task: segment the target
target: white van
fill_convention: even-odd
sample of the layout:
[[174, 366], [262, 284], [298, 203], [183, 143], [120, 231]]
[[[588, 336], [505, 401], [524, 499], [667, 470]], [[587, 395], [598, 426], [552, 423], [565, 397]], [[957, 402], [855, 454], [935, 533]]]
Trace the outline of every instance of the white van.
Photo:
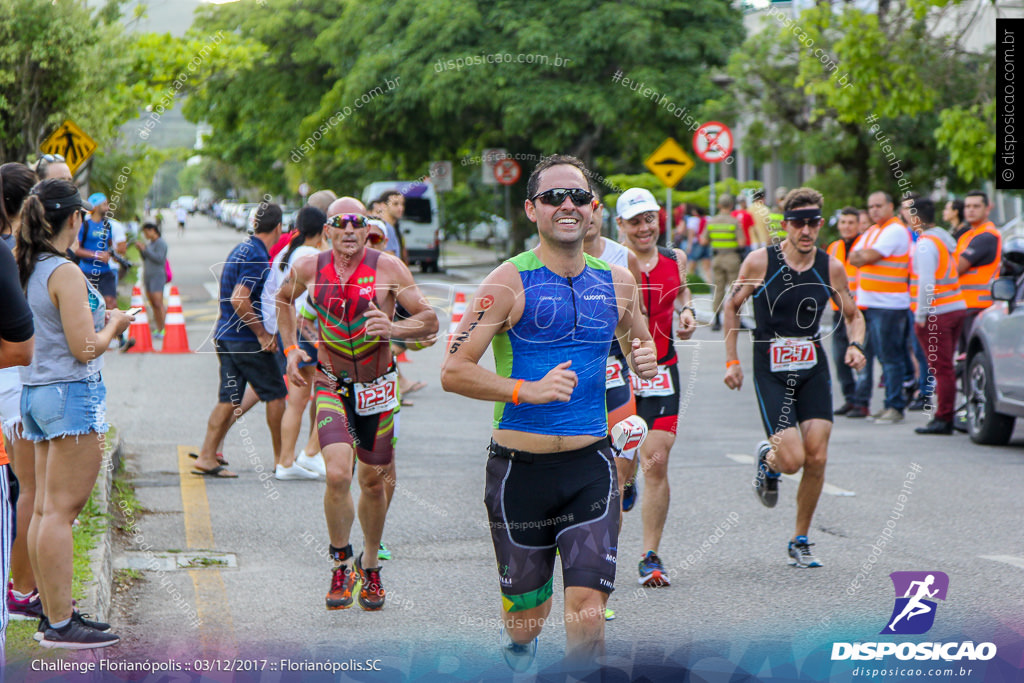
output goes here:
[[405, 209], [403, 218], [399, 221], [399, 228], [409, 260], [409, 265], [419, 264], [424, 272], [438, 272], [439, 266], [441, 228], [438, 218], [437, 198], [432, 184], [415, 181], [380, 181], [369, 184], [363, 191], [362, 201], [369, 209], [369, 204], [386, 191], [393, 190], [400, 192], [405, 197]]

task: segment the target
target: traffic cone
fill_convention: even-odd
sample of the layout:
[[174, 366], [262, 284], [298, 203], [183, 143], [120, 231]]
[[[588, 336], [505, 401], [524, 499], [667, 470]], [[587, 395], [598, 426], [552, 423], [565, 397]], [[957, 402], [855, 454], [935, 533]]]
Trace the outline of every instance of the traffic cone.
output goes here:
[[177, 286], [171, 284], [167, 311], [165, 322], [164, 339], [162, 353], [190, 353], [183, 312]]
[[132, 292], [131, 303], [131, 308], [141, 308], [142, 310], [135, 317], [129, 328], [129, 339], [133, 339], [135, 342], [127, 351], [127, 353], [141, 353], [154, 352], [154, 350], [145, 307], [143, 303], [141, 290], [139, 286], [135, 285]]
[[456, 328], [462, 319], [466, 309], [466, 298], [464, 293], [458, 292], [455, 296], [455, 300], [452, 313], [452, 316], [449, 328], [447, 342], [447, 347], [450, 348]]
[[404, 350], [396, 356], [396, 362], [401, 363], [407, 363], [411, 362], [407, 356], [406, 351]]

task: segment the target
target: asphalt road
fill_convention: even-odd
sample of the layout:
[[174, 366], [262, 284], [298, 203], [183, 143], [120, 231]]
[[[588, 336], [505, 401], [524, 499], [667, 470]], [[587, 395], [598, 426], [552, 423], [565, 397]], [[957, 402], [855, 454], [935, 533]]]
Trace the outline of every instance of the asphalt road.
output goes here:
[[[129, 446], [128, 467], [143, 510], [130, 537], [122, 537], [116, 561], [122, 564], [151, 552], [172, 557], [191, 550], [221, 552], [233, 566], [214, 564], [188, 570], [146, 571], [119, 598], [111, 620], [126, 642], [103, 654], [113, 660], [161, 662], [253, 656], [279, 666], [239, 680], [281, 680], [279, 657], [305, 663], [376, 659], [384, 671], [350, 675], [359, 680], [478, 680], [510, 677], [498, 651], [499, 593], [482, 496], [492, 406], [442, 392], [439, 379], [442, 345], [414, 354], [404, 372], [428, 384], [402, 412], [397, 458], [399, 483], [383, 537], [396, 558], [383, 564], [388, 606], [378, 613], [324, 610], [330, 573], [320, 482], [279, 482], [258, 473], [272, 470], [269, 436], [259, 405], [228, 436], [225, 453], [240, 480], [206, 481], [188, 474], [184, 451], [200, 445], [217, 390], [217, 362], [208, 342], [216, 312], [215, 273], [239, 235], [197, 216], [182, 240], [169, 231], [170, 258], [183, 296], [192, 355], [108, 355], [108, 411]], [[919, 412], [895, 427], [837, 417], [830, 448], [826, 493], [820, 501], [810, 538], [825, 567], [805, 571], [787, 566], [786, 545], [794, 523], [796, 481], [784, 479], [777, 509], [762, 508], [750, 491], [754, 445], [763, 435], [750, 382], [737, 394], [723, 386], [724, 346], [706, 327], [679, 348], [684, 397], [678, 438], [670, 459], [672, 504], [660, 554], [674, 578], [668, 589], [638, 590], [636, 564], [641, 554], [639, 506], [627, 515], [620, 541], [618, 586], [609, 603], [618, 616], [606, 628], [609, 663], [628, 677], [679, 679], [687, 667], [696, 680], [727, 680], [734, 671], [767, 680], [854, 680], [854, 662], [828, 662], [833, 641], [877, 640], [893, 608], [894, 590], [888, 575], [895, 571], [942, 571], [950, 577], [949, 592], [928, 635], [910, 639], [994, 641], [1001, 652], [987, 670], [947, 680], [996, 680], [994, 665], [1005, 657], [1020, 671], [1024, 623], [1024, 540], [1021, 533], [1024, 430], [1006, 448], [977, 447], [964, 436], [922, 437], [912, 431], [927, 420]], [[447, 328], [453, 292], [469, 292], [488, 269], [466, 265], [453, 276], [416, 274]], [[536, 671], [552, 671], [565, 650], [557, 567], [553, 617], [541, 637]], [[749, 341], [743, 337], [740, 358], [750, 358]], [[362, 541], [357, 524], [352, 541], [358, 552]]]

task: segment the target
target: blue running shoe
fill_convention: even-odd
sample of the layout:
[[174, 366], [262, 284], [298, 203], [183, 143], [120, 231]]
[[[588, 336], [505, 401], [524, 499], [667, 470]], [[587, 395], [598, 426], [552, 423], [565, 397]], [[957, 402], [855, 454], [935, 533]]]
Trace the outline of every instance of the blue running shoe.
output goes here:
[[630, 511], [635, 505], [637, 497], [637, 489], [635, 479], [625, 483], [623, 491], [622, 508], [624, 512]]
[[670, 585], [668, 576], [663, 567], [662, 562], [655, 552], [651, 550], [643, 557], [639, 563], [639, 578], [638, 583], [644, 586], [653, 587], [666, 587]]
[[507, 664], [514, 672], [521, 673], [527, 671], [532, 664], [535, 658], [538, 646], [538, 638], [534, 638], [530, 643], [524, 644], [515, 643], [508, 634], [506, 628], [502, 626], [500, 634], [500, 639], [503, 656]]
[[821, 567], [822, 565], [813, 555], [810, 550], [810, 546], [815, 545], [809, 543], [807, 536], [801, 535], [790, 541], [788, 546], [789, 564], [796, 567], [807, 568]]

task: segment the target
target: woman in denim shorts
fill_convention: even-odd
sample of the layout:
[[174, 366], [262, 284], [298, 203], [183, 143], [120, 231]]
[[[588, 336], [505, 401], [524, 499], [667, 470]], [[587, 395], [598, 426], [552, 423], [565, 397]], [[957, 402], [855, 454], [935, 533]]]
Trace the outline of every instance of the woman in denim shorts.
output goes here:
[[109, 632], [109, 625], [85, 619], [73, 609], [71, 596], [72, 568], [72, 523], [84, 506], [96, 481], [102, 458], [105, 433], [105, 390], [100, 373], [103, 352], [129, 325], [132, 318], [120, 310], [105, 310], [103, 297], [87, 281], [81, 270], [63, 255], [75, 242], [88, 204], [82, 200], [75, 185], [65, 180], [48, 179], [35, 186], [24, 203], [16, 250], [21, 282], [33, 313], [35, 328], [35, 351], [31, 365], [21, 369], [22, 388], [21, 405], [23, 436], [35, 442], [36, 466], [36, 502], [28, 534], [29, 555], [35, 574], [44, 613], [42, 646], [81, 649], [101, 647], [118, 643], [119, 637]]

